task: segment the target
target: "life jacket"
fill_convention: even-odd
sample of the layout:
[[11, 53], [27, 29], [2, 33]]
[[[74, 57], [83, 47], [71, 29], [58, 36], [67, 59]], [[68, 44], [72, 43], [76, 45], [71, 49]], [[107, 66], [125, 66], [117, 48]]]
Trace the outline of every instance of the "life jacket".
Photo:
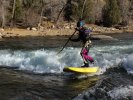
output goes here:
[[84, 32], [87, 38], [88, 37], [89, 37], [91, 32], [93, 31], [91, 30], [86, 28], [84, 31]]
[[79, 29], [79, 35], [81, 38], [82, 39], [86, 39], [90, 37], [90, 32], [91, 34], [92, 30], [85, 28], [81, 28], [83, 29]]
[[90, 39], [90, 32], [93, 32], [91, 30], [84, 27], [83, 27], [79, 29], [78, 28], [79, 33], [79, 37], [78, 38], [82, 41], [84, 42], [82, 43], [86, 43], [87, 40]]

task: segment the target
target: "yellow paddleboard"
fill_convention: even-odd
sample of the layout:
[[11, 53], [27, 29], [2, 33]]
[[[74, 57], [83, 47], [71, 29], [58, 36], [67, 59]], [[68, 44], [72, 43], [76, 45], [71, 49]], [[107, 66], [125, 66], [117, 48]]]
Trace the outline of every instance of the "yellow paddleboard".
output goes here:
[[62, 70], [65, 72], [70, 72], [77, 73], [81, 73], [85, 74], [86, 72], [86, 74], [91, 73], [96, 73], [99, 69], [99, 67], [66, 67]]

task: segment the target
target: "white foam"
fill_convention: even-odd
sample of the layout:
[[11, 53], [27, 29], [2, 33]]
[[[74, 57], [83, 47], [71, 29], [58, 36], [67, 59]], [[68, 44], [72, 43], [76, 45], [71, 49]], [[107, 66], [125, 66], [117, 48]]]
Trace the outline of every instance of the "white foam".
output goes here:
[[117, 100], [123, 99], [127, 99], [127, 97], [129, 97], [133, 99], [133, 86], [124, 86], [126, 87], [121, 87], [115, 88], [107, 93], [112, 99]]
[[133, 74], [133, 54], [132, 54], [125, 56], [122, 61], [122, 66], [126, 69], [129, 74]]
[[4, 50], [0, 50], [0, 65], [13, 67], [17, 67], [21, 70], [27, 70], [39, 73], [58, 73], [62, 72], [63, 68], [66, 66], [80, 66], [82, 63], [82, 59], [79, 52], [80, 50], [81, 49], [76, 49], [72, 50], [72, 48], [67, 48], [69, 49], [65, 49], [65, 52], [61, 52], [63, 53], [57, 55], [57, 52], [54, 50], [47, 50], [41, 49], [43, 50], [26, 51], [18, 51]]
[[[80, 55], [81, 48], [77, 48], [67, 47], [69, 48], [65, 48], [60, 54], [57, 54], [58, 50], [57, 48], [55, 49], [45, 49], [28, 51], [16, 50], [18, 51], [4, 50], [0, 50], [0, 65], [8, 66], [13, 67], [17, 67], [21, 70], [27, 70], [39, 73], [61, 73], [64, 67], [69, 66], [78, 66], [76, 67], [83, 65], [83, 61], [81, 56]], [[132, 49], [130, 48], [133, 47], [133, 45], [128, 45], [130, 46], [123, 46], [123, 48], [120, 46], [97, 46], [90, 49], [90, 51], [89, 55], [90, 55], [94, 58], [95, 62], [95, 64], [90, 64], [90, 66], [98, 66], [101, 68], [101, 72], [98, 74], [101, 74], [105, 72], [108, 68], [118, 66], [119, 63], [124, 62], [122, 66], [126, 66], [128, 72], [132, 73], [133, 71], [132, 67], [133, 65], [132, 58], [133, 60], [133, 53], [130, 54], [130, 56], [127, 52], [128, 49]]]

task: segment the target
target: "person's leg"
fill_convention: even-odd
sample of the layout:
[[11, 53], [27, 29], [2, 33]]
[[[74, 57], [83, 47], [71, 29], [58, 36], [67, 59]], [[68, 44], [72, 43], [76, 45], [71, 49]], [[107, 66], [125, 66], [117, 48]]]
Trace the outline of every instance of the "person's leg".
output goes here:
[[94, 62], [93, 58], [89, 55], [86, 55], [85, 58], [86, 60], [92, 62], [90, 63]]
[[88, 62], [86, 64], [85, 62], [85, 67], [89, 67], [89, 60], [85, 60]]
[[82, 49], [81, 54], [84, 64], [82, 67], [89, 67], [89, 63], [86, 58], [87, 58], [87, 51], [84, 47], [84, 49]]
[[83, 58], [84, 63], [84, 67], [89, 67], [89, 63], [92, 62], [90, 63], [94, 62], [93, 58], [89, 55], [88, 54], [87, 50], [85, 49], [83, 49], [81, 53], [82, 58]]

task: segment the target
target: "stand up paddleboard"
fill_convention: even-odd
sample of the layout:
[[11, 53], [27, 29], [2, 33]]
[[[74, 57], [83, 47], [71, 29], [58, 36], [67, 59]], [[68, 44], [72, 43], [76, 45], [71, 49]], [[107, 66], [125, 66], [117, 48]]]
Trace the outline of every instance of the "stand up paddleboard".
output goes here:
[[100, 67], [66, 67], [62, 70], [65, 72], [77, 73], [81, 74], [85, 74], [94, 73], [98, 72], [99, 68]]

